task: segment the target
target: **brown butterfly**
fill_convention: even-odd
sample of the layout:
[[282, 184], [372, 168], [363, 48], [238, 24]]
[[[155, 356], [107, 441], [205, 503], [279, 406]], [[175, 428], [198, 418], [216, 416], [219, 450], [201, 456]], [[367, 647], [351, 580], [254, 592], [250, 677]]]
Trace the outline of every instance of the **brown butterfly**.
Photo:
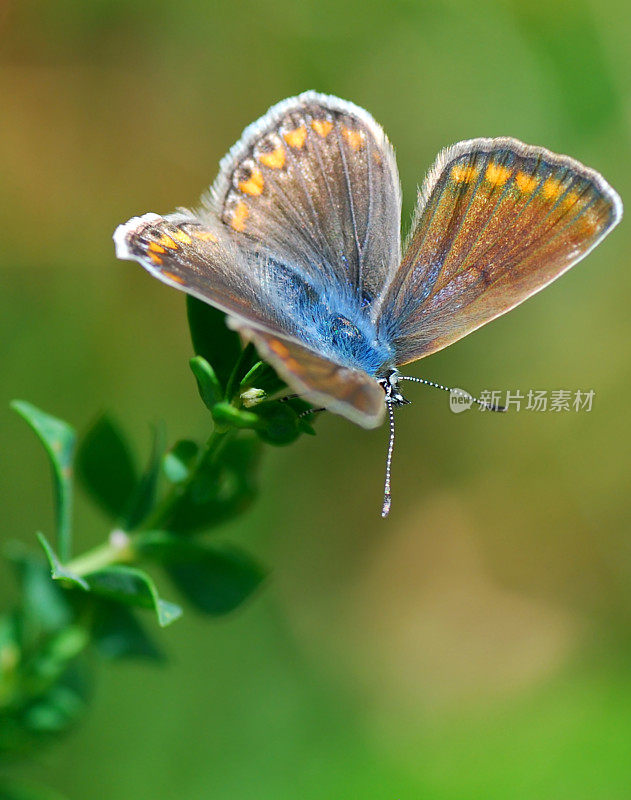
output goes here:
[[400, 375], [399, 367], [443, 348], [521, 303], [582, 259], [621, 220], [621, 199], [599, 173], [568, 157], [509, 138], [471, 139], [443, 150], [426, 177], [403, 254], [400, 236], [401, 193], [394, 152], [382, 129], [365, 110], [335, 97], [308, 92], [277, 104], [247, 130], [221, 162], [218, 178], [197, 211], [182, 210], [170, 215], [145, 214], [119, 226], [114, 235], [118, 258], [136, 260], [155, 277], [226, 312], [228, 325], [248, 339], [294, 391], [314, 403], [369, 428], [381, 424], [387, 408], [390, 425], [383, 517], [390, 509], [390, 468], [394, 438], [393, 407], [407, 402], [398, 389], [400, 380], [422, 380]]

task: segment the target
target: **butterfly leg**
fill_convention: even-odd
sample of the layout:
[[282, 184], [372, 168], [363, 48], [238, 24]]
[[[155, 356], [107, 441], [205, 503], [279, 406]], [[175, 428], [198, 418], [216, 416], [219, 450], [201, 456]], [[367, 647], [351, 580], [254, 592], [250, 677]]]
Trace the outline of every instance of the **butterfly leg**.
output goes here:
[[298, 418], [303, 418], [312, 414], [313, 414], [321, 412], [328, 410], [327, 409], [322, 407], [320, 408], [313, 408], [307, 409], [304, 411], [298, 414]]
[[[318, 408], [309, 408], [298, 414], [298, 418], [302, 418], [315, 413], [316, 413], [328, 410], [323, 407]], [[277, 399], [280, 402], [285, 403], [290, 400], [295, 399], [302, 396], [298, 394], [291, 394]]]

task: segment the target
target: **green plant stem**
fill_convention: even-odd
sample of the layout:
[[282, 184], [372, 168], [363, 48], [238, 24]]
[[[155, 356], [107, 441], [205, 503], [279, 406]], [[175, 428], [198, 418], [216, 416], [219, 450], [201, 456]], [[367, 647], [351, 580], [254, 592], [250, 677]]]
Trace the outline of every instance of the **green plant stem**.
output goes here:
[[194, 466], [191, 470], [187, 479], [180, 484], [174, 486], [162, 501], [147, 518], [142, 525], [141, 530], [150, 530], [159, 529], [167, 520], [180, 499], [184, 495], [195, 478], [198, 470], [206, 459], [215, 459], [233, 431], [220, 431], [215, 429], [208, 441], [205, 449], [201, 451]]
[[216, 459], [234, 431], [222, 431], [216, 429], [209, 438], [205, 448], [201, 450], [196, 462], [187, 479], [174, 487], [170, 491], [148, 516], [138, 531], [128, 533], [124, 531], [113, 531], [108, 540], [66, 563], [66, 568], [77, 576], [82, 577], [115, 564], [134, 562], [137, 556], [135, 544], [146, 531], [160, 529], [168, 520], [174, 508], [193, 482], [202, 463], [208, 459]]
[[96, 572], [115, 563], [119, 563], [130, 560], [124, 553], [133, 552], [133, 535], [129, 537], [129, 543], [124, 549], [115, 543], [114, 537], [110, 536], [108, 541], [71, 560], [65, 565], [70, 572], [80, 577]]

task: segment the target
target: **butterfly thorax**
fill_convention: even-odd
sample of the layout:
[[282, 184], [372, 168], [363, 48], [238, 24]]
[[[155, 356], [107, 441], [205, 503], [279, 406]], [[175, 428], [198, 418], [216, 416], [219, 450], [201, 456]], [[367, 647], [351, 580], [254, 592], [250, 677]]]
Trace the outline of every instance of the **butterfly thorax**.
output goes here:
[[376, 376], [384, 366], [393, 364], [393, 349], [388, 342], [378, 335], [376, 327], [370, 318], [366, 307], [357, 302], [354, 297], [345, 297], [339, 293], [322, 292], [316, 302], [286, 308], [296, 332], [302, 340], [317, 352], [342, 365], [360, 369], [372, 376]]
[[319, 346], [321, 350], [328, 351], [333, 359], [342, 364], [362, 369], [370, 375], [376, 375], [381, 365], [391, 357], [390, 348], [384, 343], [379, 341], [376, 330], [370, 321], [345, 309], [330, 309], [321, 308], [316, 324], [317, 334], [320, 338]]

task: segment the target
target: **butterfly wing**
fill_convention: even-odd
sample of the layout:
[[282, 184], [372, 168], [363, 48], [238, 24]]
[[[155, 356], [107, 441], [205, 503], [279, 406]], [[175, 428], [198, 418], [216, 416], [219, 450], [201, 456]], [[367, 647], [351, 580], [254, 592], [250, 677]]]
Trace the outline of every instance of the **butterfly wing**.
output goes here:
[[385, 412], [384, 393], [378, 382], [363, 371], [343, 366], [321, 356], [295, 340], [254, 326], [245, 319], [229, 318], [228, 325], [238, 331], [247, 339], [254, 343], [262, 359], [272, 365], [281, 378], [299, 394], [316, 406], [322, 406], [333, 412], [341, 415], [366, 428], [376, 427], [382, 422]]
[[308, 278], [355, 289], [366, 306], [380, 293], [388, 275], [400, 261], [400, 188], [394, 153], [382, 129], [365, 110], [337, 98], [313, 92], [307, 92], [278, 104], [244, 131], [242, 137], [221, 162], [219, 175], [204, 203], [202, 212], [222, 221], [242, 247], [266, 251], [282, 262], [294, 265]]
[[265, 293], [262, 289], [263, 272], [235, 246], [220, 225], [204, 224], [192, 214], [178, 213], [166, 216], [149, 213], [118, 226], [114, 234], [117, 258], [137, 261], [152, 275], [167, 284], [212, 305], [229, 314], [245, 316], [262, 326], [281, 331], [281, 324], [274, 314], [274, 309], [265, 303]]
[[398, 364], [405, 364], [443, 348], [526, 300], [580, 260], [617, 224], [623, 211], [619, 196], [598, 173], [569, 158], [508, 138], [467, 140], [442, 151], [425, 181], [403, 259], [384, 298], [380, 326], [393, 340]]
[[378, 383], [363, 371], [342, 366], [318, 354], [294, 338], [288, 331], [290, 322], [281, 313], [282, 306], [274, 301], [280, 288], [284, 289], [287, 298], [292, 291], [300, 291], [283, 275], [278, 279], [278, 263], [273, 265], [238, 247], [220, 224], [202, 224], [198, 218], [185, 214], [175, 214], [163, 217], [153, 213], [132, 219], [117, 228], [114, 236], [117, 256], [122, 259], [136, 260], [155, 277], [168, 284], [213, 305], [228, 314], [228, 324], [254, 343], [263, 359], [269, 362], [292, 388], [314, 404], [324, 406], [365, 427], [374, 427], [381, 422], [384, 412], [384, 394]]

